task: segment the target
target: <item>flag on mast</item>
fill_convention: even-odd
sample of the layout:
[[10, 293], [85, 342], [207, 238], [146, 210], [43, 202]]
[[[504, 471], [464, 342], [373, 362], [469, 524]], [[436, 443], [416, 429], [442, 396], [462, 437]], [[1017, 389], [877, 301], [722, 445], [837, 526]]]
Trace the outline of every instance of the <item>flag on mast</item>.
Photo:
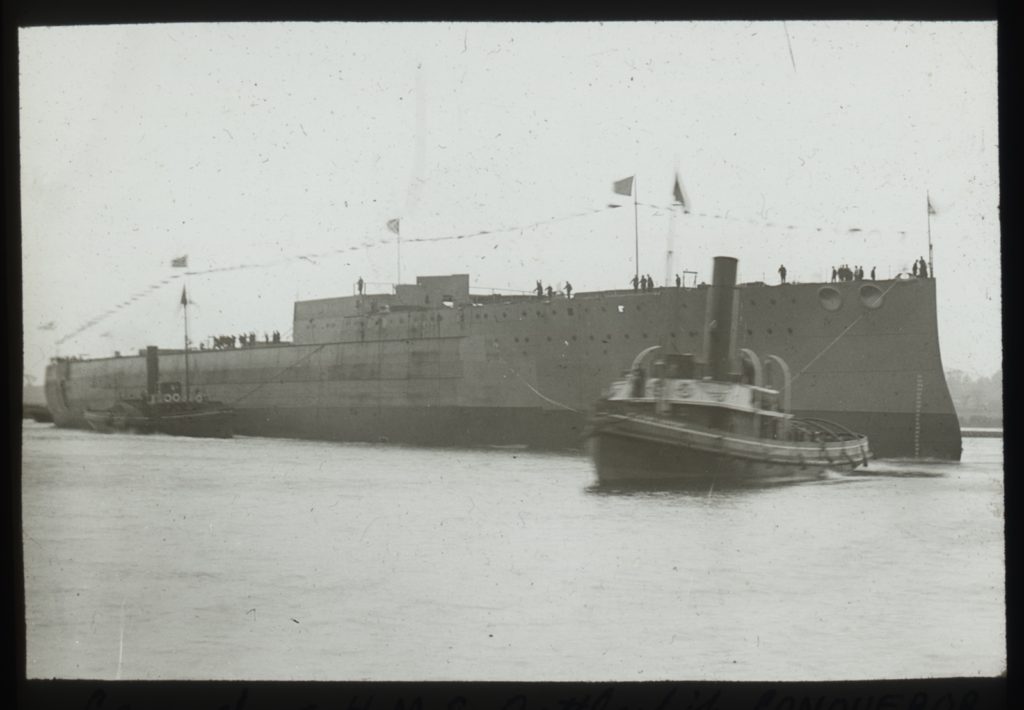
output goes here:
[[174, 268], [187, 268], [188, 264], [188, 259], [187, 255], [183, 255], [172, 260], [171, 265]]
[[400, 218], [396, 218], [387, 221], [387, 228], [398, 236], [400, 233]]
[[673, 196], [676, 203], [682, 205], [684, 212], [689, 212], [690, 204], [688, 199], [684, 191], [678, 174], [676, 174], [673, 189]]
[[181, 296], [180, 303], [182, 306], [186, 306], [188, 303], [185, 286], [183, 286], [183, 288]]
[[927, 206], [928, 214], [931, 215], [937, 214], [931, 202], [930, 201], [930, 196], [926, 196], [927, 202]]
[[613, 182], [613, 192], [620, 195], [631, 196], [633, 192], [634, 175], [626, 178]]

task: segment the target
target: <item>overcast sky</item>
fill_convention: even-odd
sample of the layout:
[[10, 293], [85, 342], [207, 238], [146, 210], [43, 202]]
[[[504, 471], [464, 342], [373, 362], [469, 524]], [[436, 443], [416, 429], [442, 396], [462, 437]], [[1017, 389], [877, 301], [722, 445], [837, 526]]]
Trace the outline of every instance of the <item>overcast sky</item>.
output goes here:
[[[737, 255], [741, 280], [776, 280], [780, 262], [796, 281], [826, 281], [834, 264], [874, 266], [882, 278], [906, 269], [927, 252], [926, 192], [930, 195], [944, 367], [987, 376], [1001, 365], [996, 42], [995, 23], [699, 23], [564, 24], [228, 24], [34, 28], [20, 30], [20, 96], [26, 373], [39, 377], [54, 353], [100, 355], [181, 344], [180, 292], [185, 280], [196, 306], [190, 310], [193, 339], [222, 333], [290, 331], [294, 300], [350, 294], [359, 276], [388, 292], [399, 271], [395, 241], [385, 222], [401, 217], [401, 280], [429, 274], [468, 273], [476, 287], [529, 290], [537, 279], [559, 286], [568, 278], [577, 291], [627, 287], [634, 270], [633, 205], [610, 192], [613, 180], [637, 175], [641, 270], [664, 281], [669, 236], [675, 248], [674, 272], [692, 268], [709, 281], [712, 255]], [[668, 206], [677, 169], [693, 206], [690, 215], [677, 215]], [[188, 254], [190, 276], [169, 267], [172, 258]]]

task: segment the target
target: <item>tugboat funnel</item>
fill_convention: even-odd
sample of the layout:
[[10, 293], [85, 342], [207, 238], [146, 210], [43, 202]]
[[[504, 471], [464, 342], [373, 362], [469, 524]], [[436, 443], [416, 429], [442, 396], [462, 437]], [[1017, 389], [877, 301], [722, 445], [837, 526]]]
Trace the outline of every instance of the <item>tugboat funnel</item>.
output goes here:
[[155, 346], [147, 346], [146, 351], [147, 394], [152, 397], [158, 395], [159, 384], [159, 371], [158, 348]]
[[737, 259], [732, 257], [716, 256], [713, 265], [713, 279], [708, 298], [705, 328], [705, 358], [708, 368], [708, 373], [712, 379], [725, 381], [731, 379], [737, 374], [733, 356], [738, 308], [738, 292], [736, 288]]

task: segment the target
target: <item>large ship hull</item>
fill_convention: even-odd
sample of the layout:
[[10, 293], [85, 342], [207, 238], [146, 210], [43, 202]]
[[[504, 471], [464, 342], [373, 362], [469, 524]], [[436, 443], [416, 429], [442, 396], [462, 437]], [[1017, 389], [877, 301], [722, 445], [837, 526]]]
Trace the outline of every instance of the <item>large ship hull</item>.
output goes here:
[[[541, 448], [582, 448], [587, 416], [606, 384], [622, 373], [640, 347], [657, 344], [676, 352], [703, 352], [707, 288], [664, 289], [647, 292], [603, 292], [564, 298], [487, 297], [470, 304], [388, 311], [372, 309], [374, 296], [362, 297], [355, 313], [332, 312], [333, 301], [311, 302], [318, 310], [296, 306], [295, 343], [190, 353], [191, 380], [211, 396], [235, 409], [235, 434], [351, 441], [383, 441], [452, 446], [525, 445]], [[935, 281], [928, 278], [897, 281], [741, 287], [736, 347], [781, 356], [793, 370], [792, 410], [797, 416], [826, 418], [868, 435], [876, 457], [960, 458], [961, 433], [942, 370], [935, 314]], [[58, 359], [47, 368], [46, 400], [58, 426], [85, 427], [84, 410], [108, 408], [122, 393], [146, 388], [144, 356], [82, 360]], [[165, 378], [181, 377], [185, 366], [182, 352], [162, 351], [160, 368]]]

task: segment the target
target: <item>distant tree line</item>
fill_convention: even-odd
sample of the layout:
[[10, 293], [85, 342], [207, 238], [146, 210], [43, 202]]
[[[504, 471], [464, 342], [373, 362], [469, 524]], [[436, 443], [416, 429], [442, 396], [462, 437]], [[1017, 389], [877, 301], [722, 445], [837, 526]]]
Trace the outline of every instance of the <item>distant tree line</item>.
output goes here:
[[959, 369], [946, 372], [946, 378], [951, 396], [962, 426], [988, 427], [1003, 426], [1003, 378], [1001, 369], [989, 377], [973, 378]]

